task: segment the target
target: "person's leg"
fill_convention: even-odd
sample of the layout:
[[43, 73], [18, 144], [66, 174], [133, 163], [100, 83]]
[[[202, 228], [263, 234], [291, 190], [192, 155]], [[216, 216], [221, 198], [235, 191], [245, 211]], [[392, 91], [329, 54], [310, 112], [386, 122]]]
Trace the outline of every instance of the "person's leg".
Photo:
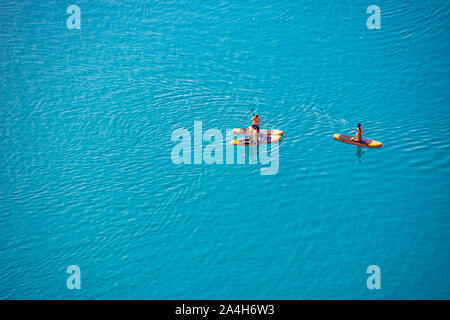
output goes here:
[[249, 133], [249, 138], [250, 144], [256, 144], [258, 143], [258, 139], [256, 129], [255, 130], [253, 126], [252, 127]]

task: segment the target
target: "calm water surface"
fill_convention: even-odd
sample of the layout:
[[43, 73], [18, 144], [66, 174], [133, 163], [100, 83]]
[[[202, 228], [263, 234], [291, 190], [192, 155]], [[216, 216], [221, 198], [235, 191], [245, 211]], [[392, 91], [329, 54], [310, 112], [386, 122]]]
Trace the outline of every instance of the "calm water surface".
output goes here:
[[[0, 2], [0, 299], [311, 299], [397, 299], [450, 298], [450, 217], [450, 116], [449, 3], [445, 1], [376, 1], [381, 10], [381, 30], [367, 29], [367, 1], [76, 1], [81, 10], [81, 31], [66, 28], [67, 1], [5, 1]], [[246, 127], [255, 111], [261, 115], [262, 127], [283, 129], [286, 133], [279, 145], [279, 172], [275, 175], [260, 175], [261, 165], [173, 165], [171, 133], [180, 127], [193, 131], [194, 121], [202, 121], [203, 130]], [[384, 142], [381, 149], [360, 148], [333, 140], [333, 133], [350, 134], [358, 122], [363, 123], [364, 136]], [[82, 274], [82, 290], [66, 289], [66, 267], [78, 264]], [[382, 290], [368, 290], [366, 268], [373, 264], [381, 267]]]

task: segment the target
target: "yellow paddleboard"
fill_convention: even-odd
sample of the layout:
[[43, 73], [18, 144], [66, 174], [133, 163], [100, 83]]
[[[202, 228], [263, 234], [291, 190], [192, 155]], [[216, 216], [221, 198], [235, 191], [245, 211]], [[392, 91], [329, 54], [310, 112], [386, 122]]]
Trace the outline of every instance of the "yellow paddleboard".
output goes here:
[[273, 142], [278, 141], [280, 140], [282, 136], [280, 135], [270, 135], [268, 136], [259, 136], [258, 139], [259, 143], [250, 143], [250, 139], [248, 138], [241, 138], [236, 140], [232, 140], [231, 143], [231, 144], [236, 145], [252, 145], [265, 144], [269, 144]]
[[[260, 135], [280, 135], [284, 134], [284, 131], [280, 130], [272, 129], [260, 129]], [[249, 135], [249, 129], [247, 128], [234, 128], [233, 131], [236, 134], [240, 134]]]

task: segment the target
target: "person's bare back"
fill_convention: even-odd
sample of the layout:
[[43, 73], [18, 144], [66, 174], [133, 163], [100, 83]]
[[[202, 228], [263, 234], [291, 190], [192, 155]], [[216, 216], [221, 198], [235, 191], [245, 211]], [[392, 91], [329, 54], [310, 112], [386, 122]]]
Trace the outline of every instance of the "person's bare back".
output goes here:
[[251, 141], [255, 139], [253, 138], [259, 139], [256, 137], [258, 137], [260, 129], [259, 127], [260, 119], [257, 113], [251, 120], [252, 121], [252, 125], [248, 128], [250, 133], [249, 136]]
[[260, 119], [257, 113], [251, 120], [253, 122], [251, 127], [256, 130], [257, 130], [257, 131], [259, 135], [259, 127]]

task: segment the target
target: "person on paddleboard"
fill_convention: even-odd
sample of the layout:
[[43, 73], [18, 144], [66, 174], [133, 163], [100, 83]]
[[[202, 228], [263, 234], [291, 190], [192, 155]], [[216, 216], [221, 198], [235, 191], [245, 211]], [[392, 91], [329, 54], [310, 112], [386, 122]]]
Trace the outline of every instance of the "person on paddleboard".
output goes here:
[[257, 131], [258, 135], [259, 135], [260, 128], [259, 127], [260, 119], [257, 113], [251, 120], [253, 122], [251, 126], [252, 128], [253, 129]]
[[362, 140], [362, 133], [366, 131], [362, 131], [361, 126], [360, 122], [359, 124], [358, 122], [357, 128], [357, 132], [355, 134], [356, 137], [352, 137], [352, 140], [360, 143], [364, 142]]
[[258, 144], [259, 142], [259, 133], [260, 129], [259, 127], [260, 119], [257, 113], [252, 119], [251, 118], [252, 123], [251, 127], [248, 128], [249, 134], [249, 138], [251, 143], [254, 144]]

